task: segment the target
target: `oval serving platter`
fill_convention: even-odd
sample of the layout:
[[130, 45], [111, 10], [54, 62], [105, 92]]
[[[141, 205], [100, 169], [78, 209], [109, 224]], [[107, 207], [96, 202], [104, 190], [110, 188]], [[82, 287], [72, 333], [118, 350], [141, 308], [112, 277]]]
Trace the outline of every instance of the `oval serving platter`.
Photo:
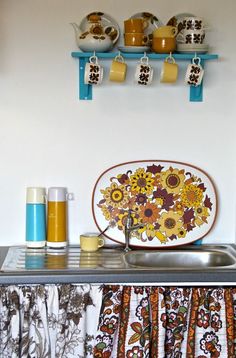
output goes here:
[[206, 236], [212, 228], [215, 221], [217, 209], [217, 200], [215, 187], [209, 176], [202, 170], [192, 165], [180, 162], [159, 160], [145, 160], [124, 163], [111, 167], [101, 174], [94, 187], [92, 199], [92, 209], [95, 222], [101, 233], [108, 227], [105, 236], [110, 239], [121, 244], [125, 243], [124, 229], [129, 209], [132, 210], [133, 225], [141, 224], [143, 227], [131, 232], [130, 247], [153, 248], [163, 248], [179, 246], [189, 244]]

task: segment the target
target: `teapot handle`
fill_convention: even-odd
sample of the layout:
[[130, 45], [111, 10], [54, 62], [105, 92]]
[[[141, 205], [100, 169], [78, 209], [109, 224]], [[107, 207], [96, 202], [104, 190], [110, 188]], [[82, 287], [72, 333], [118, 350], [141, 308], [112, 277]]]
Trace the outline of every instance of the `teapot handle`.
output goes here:
[[110, 37], [112, 42], [113, 42], [113, 44], [118, 40], [119, 36], [119, 30], [116, 28], [112, 26], [107, 26], [104, 28], [104, 32]]

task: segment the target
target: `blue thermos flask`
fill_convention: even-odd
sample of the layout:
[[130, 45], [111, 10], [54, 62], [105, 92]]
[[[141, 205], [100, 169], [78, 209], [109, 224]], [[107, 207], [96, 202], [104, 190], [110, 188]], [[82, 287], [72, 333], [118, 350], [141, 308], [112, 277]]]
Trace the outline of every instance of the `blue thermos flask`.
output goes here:
[[46, 240], [46, 189], [41, 187], [27, 187], [26, 204], [26, 246], [29, 248], [41, 248], [45, 246]]

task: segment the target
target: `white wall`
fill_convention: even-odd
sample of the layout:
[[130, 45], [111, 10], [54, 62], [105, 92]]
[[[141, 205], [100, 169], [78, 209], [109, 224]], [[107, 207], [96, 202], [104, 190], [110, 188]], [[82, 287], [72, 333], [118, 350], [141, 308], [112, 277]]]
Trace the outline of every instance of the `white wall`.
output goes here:
[[[219, 196], [219, 214], [214, 228], [205, 240], [209, 242], [235, 242], [235, 202], [236, 166], [235, 161], [236, 147], [235, 138], [236, 116], [235, 99], [236, 95], [235, 76], [235, 62], [236, 52], [234, 43], [236, 0], [177, 0], [145, 0], [108, 0], [0, 0], [0, 146], [1, 158], [0, 165], [1, 181], [0, 230], [0, 245], [24, 244], [25, 226], [25, 190], [27, 186], [67, 186], [75, 195], [75, 201], [70, 203], [69, 230], [71, 243], [78, 243], [79, 233], [96, 230], [91, 211], [91, 193], [96, 180], [101, 173], [110, 166], [130, 160], [149, 159], [168, 159], [191, 163], [207, 171], [214, 180]], [[102, 62], [106, 70], [104, 84], [94, 90], [94, 101], [78, 101], [77, 93], [78, 62], [71, 58], [71, 52], [77, 50], [73, 30], [69, 23], [74, 21], [79, 23], [87, 13], [98, 10], [103, 11], [114, 17], [122, 28], [123, 20], [140, 11], [153, 12], [165, 23], [175, 13], [190, 12], [205, 18], [212, 30], [206, 36], [212, 53], [219, 53], [221, 59], [207, 63], [203, 103], [188, 103], [188, 89], [183, 80], [186, 63], [181, 66], [180, 79], [174, 86], [159, 84], [161, 62], [153, 63], [157, 81], [149, 88], [139, 88], [133, 84], [134, 62], [129, 62], [129, 74], [125, 85], [109, 84], [107, 78], [109, 61]]]

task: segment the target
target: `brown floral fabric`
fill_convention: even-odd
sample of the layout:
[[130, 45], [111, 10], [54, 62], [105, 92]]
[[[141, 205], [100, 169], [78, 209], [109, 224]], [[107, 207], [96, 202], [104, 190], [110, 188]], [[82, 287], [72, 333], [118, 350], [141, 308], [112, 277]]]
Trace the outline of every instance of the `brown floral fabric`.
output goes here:
[[81, 358], [93, 357], [98, 358], [196, 358], [236, 358], [236, 288], [223, 288], [219, 287], [205, 288], [138, 286], [108, 285], [98, 286], [65, 284], [60, 285], [0, 286], [0, 358], [70, 358], [74, 357]]
[[98, 320], [101, 304], [101, 291], [98, 287], [92, 287], [89, 285], [77, 285], [66, 284], [62, 285], [45, 285], [23, 286], [0, 286], [0, 357], [3, 358], [52, 358], [93, 357], [94, 336], [96, 332], [96, 323]]
[[118, 286], [104, 286], [102, 304], [94, 350], [94, 357], [99, 358], [158, 358], [219, 358], [236, 358], [236, 288], [193, 288], [133, 286]]

